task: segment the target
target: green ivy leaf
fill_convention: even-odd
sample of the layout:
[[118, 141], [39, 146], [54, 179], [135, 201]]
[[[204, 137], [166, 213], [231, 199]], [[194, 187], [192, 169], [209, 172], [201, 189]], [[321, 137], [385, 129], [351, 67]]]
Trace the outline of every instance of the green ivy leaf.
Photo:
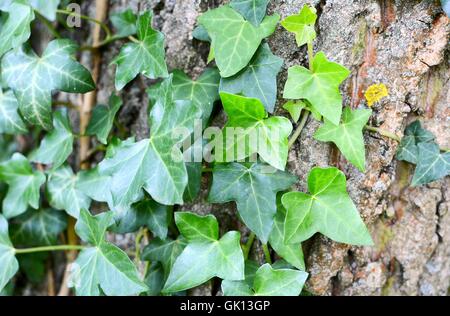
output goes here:
[[269, 0], [233, 0], [230, 2], [230, 6], [241, 14], [247, 21], [251, 22], [254, 26], [258, 27], [266, 15], [267, 7]]
[[121, 98], [115, 95], [111, 95], [109, 102], [109, 106], [103, 105], [97, 105], [93, 110], [91, 119], [86, 130], [86, 134], [91, 136], [95, 135], [102, 144], [107, 144], [107, 139], [110, 132], [113, 126], [115, 116], [119, 110], [122, 105], [122, 102]]
[[43, 139], [37, 151], [33, 152], [30, 156], [31, 161], [44, 164], [52, 164], [54, 170], [55, 169], [61, 166], [67, 159], [73, 150], [73, 144], [74, 136], [73, 136], [69, 120], [66, 111], [54, 111], [53, 123], [54, 129], [49, 132]]
[[13, 276], [18, 272], [19, 266], [17, 259], [15, 257], [15, 251], [9, 237], [8, 227], [8, 223], [6, 219], [0, 214], [0, 265], [1, 269], [0, 278], [0, 292], [3, 290]]
[[306, 104], [302, 101], [296, 101], [290, 100], [283, 105], [283, 108], [288, 111], [291, 116], [292, 120], [296, 123], [299, 121], [302, 111], [307, 107]]
[[41, 58], [35, 54], [29, 46], [12, 51], [5, 55], [2, 61], [2, 72], [3, 78], [12, 90], [13, 89], [19, 103], [19, 108], [26, 121], [40, 126], [48, 130], [52, 129], [51, 91], [56, 90], [71, 93], [85, 93], [94, 89], [95, 85], [88, 70], [76, 61], [73, 56], [77, 50], [77, 45], [70, 40], [62, 39], [58, 39], [49, 43]]
[[299, 296], [301, 292], [308, 275], [306, 272], [289, 269], [273, 269], [269, 264], [265, 264], [259, 268], [256, 274], [252, 288], [251, 288], [244, 282], [238, 282], [222, 281], [222, 290], [225, 296]]
[[201, 187], [202, 171], [202, 167], [203, 169], [202, 163], [188, 162], [190, 163], [186, 163], [186, 167], [188, 175], [188, 183], [185, 191], [183, 197], [185, 202], [193, 202], [198, 196], [200, 192]]
[[121, 38], [126, 37], [136, 34], [137, 30], [136, 23], [137, 25], [137, 17], [130, 8], [121, 12], [116, 12], [118, 13], [111, 14], [110, 19], [112, 24], [117, 31], [114, 35]]
[[150, 265], [149, 270], [146, 276], [144, 281], [146, 285], [147, 285], [149, 289], [146, 294], [149, 296], [159, 296], [163, 288], [165, 280], [164, 275], [164, 271], [162, 265], [158, 262], [152, 262]]
[[285, 243], [298, 243], [306, 240], [318, 232], [338, 242], [356, 245], [374, 245], [371, 237], [355, 206], [349, 196], [346, 190], [346, 178], [342, 171], [336, 168], [316, 168], [312, 169], [308, 177], [308, 186], [310, 194], [299, 192], [294, 192], [286, 193], [282, 198], [282, 204], [286, 208], [287, 212], [285, 223]]
[[261, 100], [266, 110], [270, 113], [274, 111], [277, 93], [277, 76], [280, 71], [283, 64], [283, 60], [277, 56], [273, 55], [268, 44], [262, 44], [246, 68], [234, 76], [227, 78], [223, 78], [220, 83], [220, 91], [235, 94], [241, 94], [247, 97], [255, 98]]
[[18, 112], [18, 104], [17, 100], [12, 91], [9, 90], [5, 92], [0, 88], [0, 133], [13, 134], [23, 134], [27, 132], [27, 128], [23, 121]]
[[83, 209], [80, 213], [80, 217], [75, 227], [77, 233], [84, 241], [92, 244], [94, 246], [84, 249], [73, 264], [71, 272], [70, 286], [75, 288], [77, 295], [82, 296], [97, 296], [101, 294], [100, 290], [107, 295], [135, 295], [147, 290], [146, 286], [139, 278], [138, 271], [124, 251], [104, 240], [104, 236], [108, 227], [111, 225], [113, 214], [110, 212], [101, 214], [94, 217], [89, 214], [89, 212]]
[[342, 110], [342, 97], [339, 90], [339, 85], [347, 78], [350, 73], [348, 69], [336, 63], [328, 61], [324, 53], [320, 52], [313, 58], [312, 67], [312, 71], [300, 66], [294, 66], [288, 69], [288, 79], [285, 86], [284, 94], [284, 98], [289, 99], [306, 99], [311, 103], [312, 107], [332, 123], [338, 125], [340, 121]]
[[30, 206], [35, 209], [39, 209], [40, 191], [40, 187], [45, 183], [46, 179], [45, 175], [39, 171], [33, 171], [29, 161], [21, 153], [15, 153], [10, 160], [7, 161], [0, 164], [0, 179], [9, 185], [9, 190], [3, 202], [3, 215], [7, 218], [11, 218], [20, 215], [26, 211], [28, 206]]
[[149, 199], [146, 199], [133, 205], [122, 215], [118, 219], [116, 213], [115, 216], [116, 226], [114, 227], [114, 231], [121, 234], [126, 233], [135, 232], [141, 227], [145, 226], [149, 228], [152, 233], [157, 237], [163, 239], [167, 238], [168, 228], [172, 214], [171, 208], [157, 203]]
[[202, 116], [204, 124], [206, 124], [210, 117], [213, 108], [214, 102], [219, 99], [219, 91], [220, 74], [216, 68], [207, 68], [197, 81], [192, 80], [183, 72], [177, 69], [173, 73], [173, 89], [174, 99], [179, 100], [191, 100], [198, 108], [202, 110]]
[[111, 62], [117, 65], [115, 83], [117, 90], [121, 90], [140, 73], [151, 79], [155, 79], [161, 77], [167, 77], [168, 73], [165, 61], [164, 40], [164, 35], [160, 32], [155, 30], [151, 27], [153, 15], [152, 12], [145, 12], [138, 17], [136, 25], [139, 43], [129, 43], [123, 46], [118, 56]]
[[443, 153], [441, 154], [439, 146], [435, 143], [418, 143], [418, 161], [414, 175], [412, 181], [412, 186], [415, 186], [424, 184], [429, 183], [442, 178], [450, 174], [450, 152]]
[[[234, 161], [246, 158], [256, 153], [260, 155], [263, 160], [278, 169], [284, 170], [286, 165], [288, 153], [288, 138], [292, 131], [292, 124], [287, 118], [276, 116], [268, 118], [263, 105], [260, 100], [229, 94], [222, 91], [221, 96], [224, 109], [228, 117], [228, 121], [224, 129], [226, 144], [222, 150], [225, 155], [225, 161]], [[228, 127], [241, 128], [245, 131], [232, 137], [226, 133]], [[251, 134], [255, 136], [258, 141], [252, 140]], [[241, 150], [241, 145], [245, 145], [245, 150]]]
[[62, 212], [51, 209], [40, 209], [39, 211], [31, 210], [16, 218], [11, 225], [11, 238], [15, 244], [30, 246], [54, 245], [57, 243], [58, 237], [66, 228], [67, 224], [67, 216]]
[[250, 165], [235, 163], [227, 164], [215, 164], [213, 172], [213, 183], [210, 191], [208, 200], [213, 203], [223, 203], [231, 201], [236, 201], [238, 210], [241, 217], [244, 222], [258, 237], [263, 243], [267, 243], [270, 234], [272, 230], [274, 219], [276, 212], [276, 193], [287, 189], [297, 181], [297, 178], [288, 173], [273, 169], [266, 165], [258, 163]]
[[[218, 236], [216, 229], [218, 224], [211, 223], [215, 220], [210, 216], [204, 217], [193, 214], [188, 216], [180, 212], [175, 218], [177, 226], [182, 234], [186, 233], [185, 237], [189, 240], [188, 244], [176, 260], [173, 266], [163, 289], [163, 293], [170, 293], [182, 291], [192, 288], [201, 284], [216, 276], [223, 279], [230, 280], [240, 280], [244, 279], [244, 259], [240, 243], [240, 234], [235, 231], [228, 232], [219, 240], [213, 238]], [[201, 227], [209, 228], [197, 231]]]
[[208, 33], [206, 29], [203, 25], [199, 25], [193, 30], [192, 34], [193, 38], [194, 38], [200, 41], [207, 42], [211, 42], [211, 38], [210, 38]]
[[316, 9], [305, 4], [299, 14], [289, 16], [280, 23], [286, 30], [290, 32], [295, 33], [297, 45], [300, 47], [308, 43], [312, 43], [316, 37], [316, 33], [314, 28], [317, 18]]
[[[188, 180], [186, 169], [181, 151], [174, 147], [185, 139], [175, 139], [173, 133], [175, 129], [183, 129], [191, 133], [196, 119], [201, 117], [201, 111], [189, 101], [183, 100], [172, 100], [171, 76], [163, 82], [156, 98], [157, 100], [150, 114], [151, 137], [135, 143], [122, 143], [116, 150], [114, 155], [102, 161], [99, 166], [100, 174], [112, 176], [111, 181], [111, 192], [115, 206], [128, 206], [135, 202], [141, 193], [143, 188], [159, 203], [166, 205], [183, 204], [183, 196]], [[187, 137], [191, 134], [183, 136]]]
[[20, 46], [29, 39], [31, 33], [30, 28], [30, 23], [34, 20], [35, 16], [31, 7], [21, 1], [14, 1], [1, 6], [0, 9], [5, 12], [1, 17], [0, 22], [0, 57], [10, 50]]
[[204, 26], [212, 40], [212, 47], [221, 76], [225, 78], [235, 75], [249, 63], [263, 39], [269, 36], [274, 32], [279, 19], [278, 15], [271, 16], [265, 18], [259, 27], [255, 27], [254, 25], [247, 21], [237, 12], [229, 6], [222, 6], [216, 9], [207, 11], [199, 19], [200, 24]]
[[73, 173], [71, 167], [67, 166], [62, 166], [49, 174], [47, 186], [47, 197], [50, 204], [53, 208], [60, 210], [64, 210], [71, 216], [78, 219], [80, 210], [84, 208], [88, 209], [91, 203], [91, 199], [81, 191], [77, 189], [78, 176]]
[[435, 138], [433, 134], [425, 129], [422, 128], [420, 121], [415, 121], [408, 126], [405, 131], [405, 134], [401, 142], [396, 155], [397, 159], [409, 162], [413, 164], [418, 164], [419, 153], [418, 144], [423, 143], [434, 142]]
[[113, 202], [110, 187], [111, 176], [105, 175], [101, 175], [98, 170], [98, 166], [92, 169], [80, 171], [77, 175], [77, 180], [75, 184], [75, 189], [82, 192], [93, 200], [100, 202], [106, 202], [111, 209], [113, 209]]
[[29, 4], [36, 10], [50, 21], [55, 21], [56, 19], [56, 12], [60, 2], [60, 0], [28, 0]]
[[349, 107], [345, 107], [343, 113], [342, 122], [337, 126], [326, 120], [323, 126], [318, 129], [314, 134], [314, 138], [323, 142], [333, 142], [339, 149], [348, 161], [349, 161], [358, 168], [361, 172], [365, 172], [365, 149], [363, 131], [372, 113], [372, 111], [368, 109], [361, 109], [352, 111]]
[[164, 270], [164, 273], [167, 278], [170, 272], [175, 261], [178, 257], [183, 251], [187, 244], [186, 239], [181, 235], [175, 240], [168, 238], [164, 240], [157, 238], [153, 239], [144, 249], [141, 258], [144, 260], [154, 262], [160, 262]]
[[289, 263], [293, 266], [300, 270], [304, 271], [306, 270], [305, 266], [303, 253], [301, 243], [293, 243], [287, 244], [284, 242], [285, 230], [286, 211], [283, 206], [280, 199], [277, 198], [277, 208], [278, 210], [274, 220], [273, 228], [269, 238], [269, 242], [272, 247], [279, 256], [283, 258]]

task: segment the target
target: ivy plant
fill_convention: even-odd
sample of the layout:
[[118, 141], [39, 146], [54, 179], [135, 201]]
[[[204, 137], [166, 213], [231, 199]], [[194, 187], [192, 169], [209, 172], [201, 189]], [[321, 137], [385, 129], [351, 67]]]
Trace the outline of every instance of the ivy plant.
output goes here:
[[[313, 119], [318, 121], [314, 137], [317, 141], [333, 143], [361, 176], [366, 170], [365, 132], [374, 132], [400, 142], [396, 158], [416, 165], [411, 185], [424, 185], [450, 174], [450, 152], [438, 146], [436, 138], [417, 121], [407, 127], [403, 139], [392, 133], [370, 125], [372, 110], [363, 104], [358, 109], [344, 106], [340, 88], [351, 72], [323, 52], [314, 53], [317, 13], [314, 7], [306, 5], [299, 12], [281, 21], [281, 26], [295, 35], [297, 46], [307, 46], [309, 64], [290, 66], [282, 94], [287, 101], [279, 108], [279, 75], [284, 63], [267, 40], [275, 30], [280, 19], [279, 15], [266, 16], [269, 0], [235, 0], [202, 14], [193, 33], [193, 38], [209, 43], [208, 68], [196, 77], [166, 66], [164, 33], [154, 28], [152, 11], [132, 11], [112, 12], [107, 22], [64, 10], [60, 1], [9, 0], [0, 2], [0, 201], [0, 292], [18, 293], [22, 282], [15, 282], [17, 274], [28, 280], [41, 282], [46, 273], [49, 252], [65, 251], [67, 260], [54, 262], [67, 265], [64, 280], [60, 287], [77, 295], [188, 295], [192, 289], [207, 283], [221, 284], [219, 291], [224, 295], [300, 295], [308, 276], [302, 244], [319, 233], [336, 242], [359, 246], [373, 246], [373, 239], [348, 191], [346, 175], [336, 167], [314, 167], [307, 176], [290, 173], [288, 160], [290, 149], [304, 150], [298, 141], [304, 127]], [[75, 104], [68, 94], [84, 94], [94, 90], [99, 79], [77, 60], [81, 52], [99, 57], [113, 41], [122, 46], [110, 66], [115, 72], [114, 87], [108, 91], [109, 101], [88, 103], [94, 94], [85, 97], [83, 104]], [[122, 98], [126, 85], [135, 85], [148, 93], [148, 136], [134, 135], [120, 114], [128, 100]], [[69, 15], [97, 23], [106, 36], [93, 46], [61, 37], [58, 30], [64, 26], [57, 15]], [[29, 24], [37, 18], [53, 35], [42, 54], [37, 54], [29, 44], [33, 35]], [[213, 209], [236, 206], [236, 211], [216, 218], [208, 211], [190, 212], [187, 202], [217, 204]], [[368, 107], [388, 96], [387, 86], [379, 83], [366, 90]], [[131, 234], [135, 242], [133, 247], [122, 249], [112, 243], [115, 234]], [[80, 38], [68, 30], [63, 33], [69, 38]], [[296, 185], [307, 188], [301, 193]]]

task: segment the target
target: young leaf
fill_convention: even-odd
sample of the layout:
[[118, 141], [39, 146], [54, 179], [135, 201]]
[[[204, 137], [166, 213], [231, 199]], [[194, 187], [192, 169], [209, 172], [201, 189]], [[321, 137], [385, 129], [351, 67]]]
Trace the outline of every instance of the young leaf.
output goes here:
[[352, 111], [349, 107], [346, 107], [343, 113], [342, 122], [337, 126], [326, 120], [323, 126], [318, 129], [314, 135], [314, 138], [323, 142], [334, 142], [346, 159], [358, 168], [361, 172], [365, 172], [365, 147], [364, 143], [363, 130], [367, 123], [372, 113], [372, 110], [362, 109]]
[[254, 26], [258, 27], [261, 22], [265, 17], [269, 0], [233, 0], [230, 2], [230, 6], [241, 14], [247, 21], [251, 22]]
[[297, 123], [299, 119], [303, 109], [307, 107], [305, 103], [302, 101], [296, 101], [290, 100], [283, 105], [283, 108], [288, 111], [291, 116], [292, 120], [296, 123]]
[[101, 294], [100, 290], [107, 295], [135, 295], [147, 290], [147, 286], [139, 279], [138, 272], [136, 268], [126, 254], [120, 249], [104, 240], [104, 236], [108, 227], [112, 221], [112, 213], [103, 213], [94, 217], [89, 214], [89, 212], [83, 209], [80, 213], [80, 217], [75, 228], [78, 235], [85, 241], [93, 244], [93, 247], [85, 248], [79, 255], [77, 259], [73, 264], [71, 272], [70, 286], [75, 288], [77, 295], [82, 296], [97, 296]]
[[19, 108], [26, 121], [40, 126], [48, 130], [52, 129], [51, 92], [55, 90], [71, 93], [85, 93], [94, 89], [95, 85], [88, 70], [76, 61], [73, 56], [77, 50], [77, 45], [70, 40], [64, 39], [58, 39], [49, 43], [42, 56], [42, 57], [37, 56], [29, 46], [12, 51], [6, 54], [2, 60], [2, 73], [4, 81], [13, 89], [19, 103]]
[[49, 20], [51, 21], [55, 21], [56, 19], [56, 13], [60, 0], [28, 0], [29, 4], [37, 11]]
[[28, 40], [30, 36], [30, 23], [34, 20], [35, 16], [32, 8], [21, 1], [14, 1], [9, 4], [7, 3], [0, 8], [0, 10], [4, 11], [0, 20], [0, 58], [7, 52], [10, 50], [18, 47]]
[[196, 214], [187, 212], [176, 212], [175, 215], [175, 221], [178, 228], [181, 234], [186, 238], [189, 243], [199, 241], [212, 242], [216, 241], [219, 237], [219, 228], [218, 223], [216, 219], [213, 215], [208, 215], [201, 217]]
[[273, 55], [268, 44], [262, 44], [246, 68], [234, 76], [227, 78], [222, 78], [220, 84], [220, 91], [235, 94], [241, 94], [247, 97], [255, 98], [261, 100], [267, 112], [272, 113], [275, 107], [277, 91], [277, 76], [280, 71], [283, 64], [283, 60], [277, 56]]
[[[292, 124], [287, 118], [276, 116], [268, 118], [263, 105], [260, 100], [229, 94], [222, 91], [221, 96], [224, 109], [228, 117], [228, 121], [224, 129], [226, 144], [223, 150], [225, 161], [235, 161], [246, 158], [256, 153], [260, 155], [263, 160], [278, 169], [284, 170], [286, 165], [288, 153], [288, 138], [292, 131]], [[234, 127], [233, 132], [237, 132], [243, 129], [241, 132], [230, 136], [228, 127]]]
[[27, 128], [23, 121], [18, 112], [18, 104], [17, 100], [12, 91], [9, 90], [5, 92], [0, 88], [0, 133], [13, 134], [23, 134], [27, 132]]
[[[219, 240], [211, 238], [217, 236], [216, 231], [218, 224], [211, 223], [215, 220], [210, 217], [202, 217], [194, 214], [187, 216], [181, 214], [176, 217], [176, 223], [182, 234], [186, 233], [190, 241], [176, 260], [164, 286], [163, 293], [170, 293], [182, 291], [192, 288], [201, 284], [216, 276], [223, 279], [230, 280], [240, 280], [244, 279], [244, 259], [240, 244], [240, 234], [235, 231], [228, 232]], [[195, 230], [203, 226], [209, 229], [196, 232]]]
[[295, 66], [289, 68], [288, 75], [288, 79], [285, 86], [284, 94], [284, 98], [289, 99], [306, 99], [311, 103], [312, 107], [332, 123], [338, 125], [341, 117], [342, 109], [342, 97], [339, 90], [339, 85], [347, 78], [350, 73], [346, 68], [336, 63], [328, 61], [324, 53], [320, 52], [313, 58], [312, 71], [303, 67]]
[[258, 269], [254, 281], [253, 286], [250, 286], [244, 282], [240, 281], [222, 281], [222, 290], [225, 296], [299, 296], [306, 280], [308, 276], [306, 272], [289, 269], [274, 269], [269, 264], [265, 264]]
[[54, 208], [60, 210], [64, 210], [71, 216], [78, 219], [80, 210], [89, 207], [91, 203], [91, 199], [77, 188], [76, 186], [78, 179], [77, 174], [75, 176], [70, 166], [63, 166], [50, 173], [47, 185], [47, 197], [50, 205]]
[[304, 5], [302, 9], [298, 14], [289, 16], [280, 23], [286, 30], [290, 32], [295, 33], [297, 45], [300, 47], [308, 43], [312, 43], [316, 37], [316, 33], [314, 29], [317, 18], [316, 9], [308, 5]]
[[96, 135], [99, 141], [103, 144], [107, 144], [107, 139], [113, 125], [115, 116], [119, 110], [122, 105], [122, 101], [119, 97], [115, 95], [111, 95], [109, 102], [109, 106], [103, 105], [97, 105], [93, 110], [91, 119], [86, 130], [86, 135]]
[[176, 240], [172, 240], [169, 238], [162, 240], [158, 238], [153, 239], [144, 249], [141, 258], [148, 261], [155, 262], [160, 262], [162, 265], [164, 270], [165, 276], [168, 276], [170, 272], [175, 261], [185, 248], [187, 244], [186, 240], [181, 234]]
[[[190, 102], [185, 100], [173, 100], [172, 96], [171, 77], [168, 77], [161, 86], [156, 97], [156, 102], [150, 114], [151, 137], [135, 143], [122, 143], [116, 150], [115, 154], [101, 162], [99, 166], [100, 174], [112, 176], [110, 185], [113, 199], [115, 206], [128, 206], [135, 202], [141, 193], [143, 188], [159, 203], [166, 205], [182, 204], [184, 191], [188, 180], [187, 173], [182, 154], [178, 147], [179, 143], [189, 136], [193, 129], [194, 120], [201, 117], [201, 111]], [[174, 130], [186, 132], [183, 138], [178, 135], [174, 135]]]
[[282, 205], [280, 200], [277, 198], [277, 208], [278, 210], [274, 220], [273, 228], [269, 238], [269, 242], [272, 247], [279, 256], [283, 258], [289, 263], [293, 266], [300, 270], [304, 271], [306, 270], [305, 266], [303, 253], [301, 243], [294, 243], [288, 244], [284, 243], [285, 229], [284, 225], [286, 217], [286, 211]]
[[408, 126], [405, 131], [405, 134], [401, 142], [396, 155], [397, 159], [409, 162], [413, 164], [418, 164], [419, 153], [418, 144], [422, 143], [426, 143], [433, 142], [435, 139], [434, 135], [430, 132], [422, 128], [420, 121], [415, 121]]
[[117, 31], [114, 35], [120, 38], [130, 36], [136, 34], [137, 30], [136, 25], [137, 21], [137, 17], [130, 8], [121, 12], [116, 12], [118, 13], [111, 14], [110, 19], [112, 24]]
[[287, 189], [297, 181], [296, 177], [289, 174], [287, 172], [270, 170], [269, 166], [258, 163], [251, 165], [247, 165], [236, 163], [230, 163], [228, 164], [215, 164], [213, 172], [213, 181], [208, 200], [213, 203], [223, 203], [231, 201], [236, 201], [238, 210], [241, 217], [244, 222], [260, 239], [263, 243], [267, 243], [270, 234], [272, 230], [274, 219], [276, 212], [276, 193]]
[[218, 70], [215, 68], [207, 68], [197, 81], [192, 80], [180, 70], [175, 70], [173, 73], [173, 89], [174, 99], [179, 100], [191, 100], [198, 108], [202, 110], [202, 114], [203, 122], [206, 124], [210, 117], [213, 108], [214, 102], [219, 99], [219, 88], [220, 76]]
[[0, 274], [0, 292], [2, 291], [13, 276], [18, 272], [19, 266], [17, 259], [15, 257], [15, 251], [13, 246], [9, 238], [8, 227], [8, 223], [6, 219], [0, 214], [0, 265], [1, 269]]
[[287, 212], [285, 223], [285, 243], [298, 243], [307, 240], [316, 233], [319, 232], [337, 242], [358, 245], [374, 245], [371, 237], [355, 206], [349, 196], [346, 190], [346, 179], [344, 174], [338, 168], [316, 168], [312, 169], [308, 177], [308, 186], [310, 194], [299, 192], [292, 192], [284, 194], [282, 198], [282, 204], [286, 208]]
[[212, 40], [212, 47], [221, 76], [225, 78], [236, 74], [248, 64], [258, 48], [262, 40], [271, 35], [274, 31], [279, 19], [278, 15], [271, 16], [265, 18], [259, 27], [255, 27], [254, 25], [247, 21], [237, 12], [229, 6], [222, 6], [216, 9], [207, 11], [199, 19], [200, 24], [205, 27]]
[[145, 12], [138, 17], [136, 25], [139, 43], [129, 43], [123, 46], [118, 56], [111, 63], [117, 65], [115, 84], [117, 90], [121, 90], [140, 73], [151, 79], [155, 79], [161, 77], [167, 77], [168, 73], [165, 61], [164, 40], [164, 35], [151, 27], [153, 15], [151, 12]]
[[11, 225], [11, 238], [15, 244], [31, 246], [53, 245], [57, 243], [58, 237], [66, 228], [67, 224], [67, 216], [62, 212], [51, 209], [40, 209], [39, 211], [31, 210], [16, 218]]
[[54, 169], [60, 167], [67, 159], [73, 150], [73, 144], [74, 136], [73, 136], [69, 120], [66, 111], [54, 111], [53, 123], [54, 129], [47, 134], [42, 141], [38, 150], [34, 152], [30, 155], [30, 160], [34, 162], [45, 164], [52, 164]]
[[9, 185], [9, 190], [3, 202], [3, 215], [7, 218], [12, 218], [26, 212], [28, 205], [35, 209], [39, 209], [40, 191], [40, 187], [45, 183], [46, 177], [41, 171], [33, 171], [29, 162], [21, 153], [15, 153], [10, 160], [0, 164], [0, 179]]
[[412, 181], [412, 186], [415, 186], [432, 182], [439, 179], [443, 178], [450, 174], [450, 152], [448, 152], [441, 154], [439, 146], [435, 143], [418, 143], [418, 161], [414, 175]]

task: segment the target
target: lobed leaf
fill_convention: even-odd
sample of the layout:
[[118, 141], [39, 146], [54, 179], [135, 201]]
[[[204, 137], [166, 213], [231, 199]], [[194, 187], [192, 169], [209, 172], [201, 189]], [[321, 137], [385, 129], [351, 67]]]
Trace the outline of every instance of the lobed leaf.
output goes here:
[[439, 146], [435, 143], [422, 143], [424, 142], [418, 144], [418, 160], [414, 175], [412, 181], [412, 186], [420, 185], [432, 182], [445, 177], [450, 174], [450, 152], [441, 153]]
[[308, 43], [312, 43], [316, 37], [315, 25], [317, 18], [316, 9], [305, 4], [298, 14], [289, 16], [280, 23], [286, 30], [295, 34], [297, 44], [299, 47], [304, 45]]

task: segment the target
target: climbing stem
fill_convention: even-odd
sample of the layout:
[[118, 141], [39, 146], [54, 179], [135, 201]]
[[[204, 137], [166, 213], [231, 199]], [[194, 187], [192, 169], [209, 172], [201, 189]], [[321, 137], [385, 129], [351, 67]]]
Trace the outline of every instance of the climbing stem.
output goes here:
[[63, 251], [77, 251], [82, 250], [86, 247], [85, 246], [77, 245], [56, 245], [52, 246], [46, 246], [31, 248], [18, 249], [14, 249], [16, 255], [17, 254], [25, 254], [41, 252]]
[[48, 29], [51, 34], [56, 38], [61, 38], [61, 36], [54, 26], [51, 21], [50, 21], [39, 13], [38, 11], [34, 10], [34, 12], [37, 17]]
[[244, 259], [246, 260], [248, 257], [253, 244], [256, 236], [253, 232], [251, 232], [246, 243], [243, 247]]
[[272, 264], [272, 262], [270, 252], [268, 247], [267, 244], [264, 244], [262, 245], [266, 263]]
[[313, 69], [313, 63], [314, 53], [313, 44], [312, 42], [308, 42], [307, 45], [308, 49], [308, 53], [309, 67], [312, 72]]
[[64, 14], [66, 15], [73, 16], [98, 24], [104, 30], [107, 39], [112, 37], [111, 34], [112, 34], [111, 31], [108, 26], [104, 23], [98, 20], [85, 15], [78, 14], [78, 13], [66, 10], [60, 9], [59, 8], [56, 12], [60, 14]]
[[401, 138], [397, 135], [391, 132], [375, 127], [367, 125], [366, 124], [365, 129], [372, 132], [375, 132], [383, 136], [390, 138], [399, 142], [401, 142]]
[[301, 122], [300, 122], [291, 138], [290, 139], [288, 143], [288, 148], [291, 148], [294, 144], [301, 134], [301, 133], [305, 126], [310, 113], [308, 112], [310, 111], [303, 111], [303, 114]]

